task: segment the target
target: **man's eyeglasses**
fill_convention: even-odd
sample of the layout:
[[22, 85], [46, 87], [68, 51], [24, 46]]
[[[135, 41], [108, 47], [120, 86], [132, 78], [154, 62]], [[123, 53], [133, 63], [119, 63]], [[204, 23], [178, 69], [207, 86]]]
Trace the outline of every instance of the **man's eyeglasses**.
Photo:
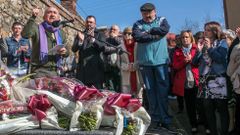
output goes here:
[[132, 35], [132, 33], [124, 33], [124, 35]]

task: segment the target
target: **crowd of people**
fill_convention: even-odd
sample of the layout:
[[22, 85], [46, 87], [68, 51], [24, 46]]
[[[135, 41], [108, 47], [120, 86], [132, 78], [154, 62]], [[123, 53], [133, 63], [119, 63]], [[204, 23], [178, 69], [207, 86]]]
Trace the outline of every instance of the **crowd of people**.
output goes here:
[[[178, 35], [171, 33], [167, 35], [168, 47], [170, 59], [170, 74], [172, 85], [170, 89], [172, 93], [177, 96], [178, 106], [178, 113], [182, 113], [184, 108], [184, 100], [186, 105], [187, 115], [192, 128], [192, 132], [197, 133], [198, 124], [204, 125], [207, 134], [211, 134], [215, 135], [239, 134], [239, 94], [237, 82], [238, 71], [237, 69], [239, 66], [236, 54], [237, 47], [239, 43], [240, 31], [239, 26], [234, 33], [233, 29], [223, 30], [218, 22], [212, 21], [204, 24], [204, 31], [200, 31], [195, 34], [188, 30], [184, 30]], [[218, 128], [219, 124], [221, 128]]]
[[[188, 30], [182, 30], [180, 34], [169, 33], [170, 27], [166, 18], [157, 16], [155, 6], [151, 3], [146, 3], [139, 8], [143, 19], [136, 21], [132, 27], [124, 28], [122, 35], [119, 26], [115, 24], [110, 27], [108, 33], [100, 32], [96, 27], [96, 17], [91, 15], [86, 18], [84, 32], [78, 32], [70, 49], [66, 47], [66, 33], [59, 27], [54, 27], [52, 23], [61, 19], [58, 11], [55, 7], [50, 7], [45, 10], [42, 23], [38, 24], [34, 21], [38, 16], [40, 11], [37, 7], [32, 10], [32, 14], [27, 23], [23, 25], [18, 22], [14, 22], [12, 26], [12, 36], [2, 40], [1, 49], [1, 56], [10, 71], [15, 75], [20, 77], [29, 73], [36, 73], [35, 77], [50, 76], [61, 76], [75, 78], [79, 80], [87, 86], [102, 89], [111, 89], [120, 93], [128, 93], [137, 98], [141, 99], [151, 117], [151, 121], [150, 130], [157, 130], [160, 128], [164, 128], [174, 133], [176, 129], [172, 124], [172, 116], [169, 115], [168, 106], [168, 95], [171, 94], [177, 96], [179, 109], [178, 113], [183, 113], [185, 103], [187, 114], [191, 128], [193, 134], [198, 133], [198, 124], [203, 124], [207, 134], [216, 135], [227, 135], [231, 133], [240, 134], [240, 78], [239, 80], [240, 68], [239, 50], [240, 26], [235, 31], [229, 30], [222, 30], [221, 26], [218, 22], [212, 21], [204, 24], [204, 30], [200, 31], [195, 34]], [[77, 57], [70, 52], [78, 53]], [[217, 119], [220, 119], [219, 124], [217, 124]], [[56, 52], [51, 50], [57, 48]]]

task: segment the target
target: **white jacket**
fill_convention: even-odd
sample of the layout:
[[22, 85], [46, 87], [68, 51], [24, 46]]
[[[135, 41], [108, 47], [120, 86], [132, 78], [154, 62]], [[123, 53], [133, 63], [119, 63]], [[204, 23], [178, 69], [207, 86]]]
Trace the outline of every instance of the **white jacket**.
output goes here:
[[[130, 64], [128, 56], [128, 54], [124, 53], [122, 55], [118, 56], [118, 59], [117, 64], [119, 68], [121, 71], [121, 87], [122, 93], [130, 93], [131, 89], [130, 80], [130, 73], [131, 73], [129, 69], [129, 64]], [[136, 49], [137, 45], [135, 45], [134, 52], [134, 61], [133, 65], [136, 70], [137, 78], [137, 85], [138, 89], [136, 94], [138, 94], [135, 96], [138, 96], [142, 85], [140, 84], [144, 84], [141, 82], [143, 82], [139, 71], [138, 70], [138, 65], [136, 61]], [[123, 42], [121, 45], [122, 49], [126, 51], [126, 48]]]
[[227, 68], [227, 75], [230, 76], [233, 86], [233, 90], [238, 94], [240, 94], [240, 44], [239, 44], [235, 46], [232, 51], [230, 57], [230, 61]]

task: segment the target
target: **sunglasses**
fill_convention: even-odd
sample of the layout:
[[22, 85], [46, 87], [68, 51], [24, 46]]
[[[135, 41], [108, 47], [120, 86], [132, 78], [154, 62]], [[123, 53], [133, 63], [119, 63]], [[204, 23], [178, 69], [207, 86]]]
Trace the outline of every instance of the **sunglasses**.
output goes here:
[[119, 29], [114, 28], [110, 28], [110, 30], [114, 30], [115, 31]]

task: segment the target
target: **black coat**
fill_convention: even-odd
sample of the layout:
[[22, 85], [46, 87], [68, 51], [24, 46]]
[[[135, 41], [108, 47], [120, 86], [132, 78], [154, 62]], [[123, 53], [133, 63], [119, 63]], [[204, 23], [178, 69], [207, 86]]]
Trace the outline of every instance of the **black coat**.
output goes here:
[[74, 43], [72, 47], [72, 51], [75, 52], [79, 51], [79, 57], [77, 69], [77, 79], [78, 79], [87, 85], [92, 85], [101, 83], [101, 85], [104, 81], [104, 68], [103, 61], [100, 55], [102, 54], [100, 53], [105, 51], [105, 44], [102, 42], [101, 42], [97, 40], [105, 41], [106, 38], [105, 38], [104, 34], [99, 32], [95, 30], [94, 34], [94, 38], [97, 39], [92, 43], [87, 40], [86, 36], [85, 34], [85, 38], [82, 44], [78, 42], [80, 41], [79, 40], [78, 36], [75, 38]]

